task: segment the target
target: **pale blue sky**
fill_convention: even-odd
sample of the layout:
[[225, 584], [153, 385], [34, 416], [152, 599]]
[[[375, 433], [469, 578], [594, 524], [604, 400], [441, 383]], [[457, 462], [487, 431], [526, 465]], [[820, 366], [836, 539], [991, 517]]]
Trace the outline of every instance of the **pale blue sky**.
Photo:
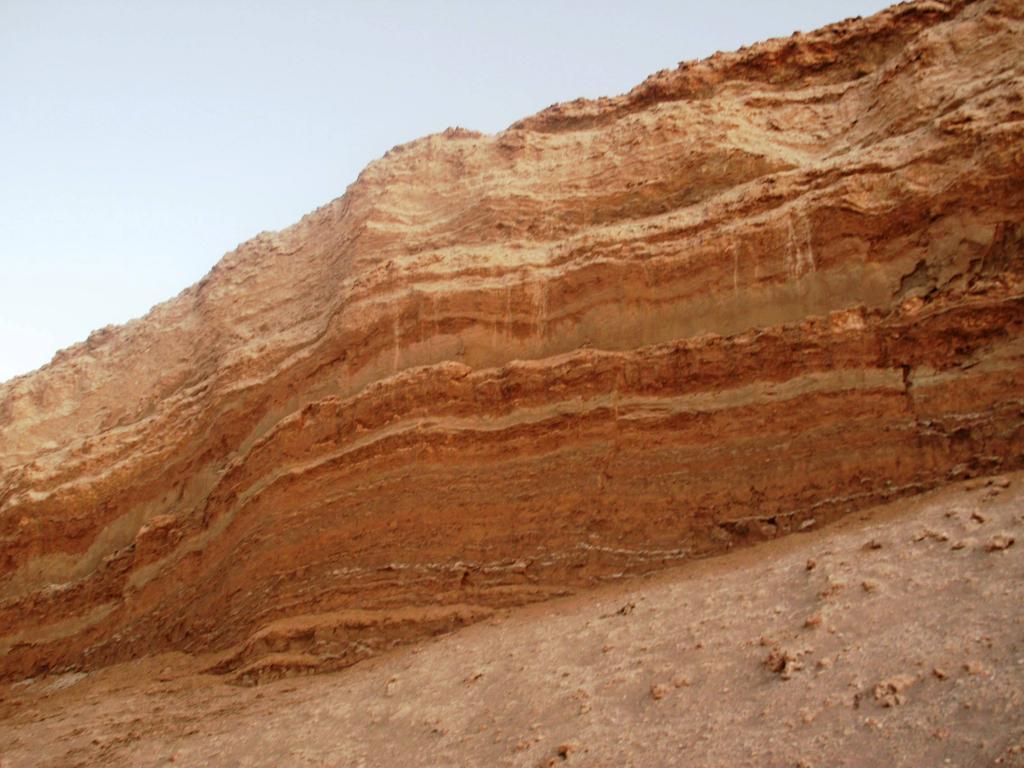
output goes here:
[[45, 364], [57, 349], [84, 338], [95, 328], [136, 317], [200, 278], [223, 254], [262, 230], [279, 229], [342, 193], [366, 163], [397, 144], [456, 125], [492, 133], [554, 102], [623, 92], [660, 68], [855, 15], [869, 15], [888, 4], [878, 0], [704, 0], [445, 2], [141, 0], [0, 0], [0, 381]]

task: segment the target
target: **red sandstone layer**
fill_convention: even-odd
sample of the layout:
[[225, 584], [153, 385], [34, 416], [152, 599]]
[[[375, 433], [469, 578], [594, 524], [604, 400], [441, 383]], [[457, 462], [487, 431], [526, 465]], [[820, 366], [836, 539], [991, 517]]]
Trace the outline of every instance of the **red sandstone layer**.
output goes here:
[[256, 675], [279, 648], [303, 652], [303, 665], [341, 666], [400, 642], [473, 620], [494, 610], [825, 522], [852, 509], [982, 471], [1024, 463], [1024, 7], [1010, 0], [919, 2], [657, 74], [625, 96], [556, 106], [490, 137], [456, 129], [397, 148], [368, 167], [346, 194], [283, 232], [261, 235], [227, 256], [205, 279], [135, 323], [99, 331], [34, 374], [0, 385], [0, 675], [96, 666], [165, 650], [224, 651], [217, 671]]

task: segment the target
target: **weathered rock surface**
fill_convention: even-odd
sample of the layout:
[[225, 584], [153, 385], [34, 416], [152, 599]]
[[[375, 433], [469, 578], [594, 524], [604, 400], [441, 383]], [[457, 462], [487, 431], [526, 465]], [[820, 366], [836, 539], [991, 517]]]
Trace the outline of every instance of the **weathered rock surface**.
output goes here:
[[243, 683], [312, 668], [341, 667], [393, 645], [479, 619], [489, 612], [826, 522], [854, 509], [966, 476], [1024, 464], [1024, 6], [1017, 0], [920, 2], [659, 73], [623, 97], [559, 104], [492, 137], [457, 129], [397, 148], [369, 166], [345, 194], [285, 231], [261, 235], [225, 257], [205, 279], [136, 322], [97, 332], [36, 373], [0, 385], [0, 677], [92, 668], [157, 652], [222, 652], [210, 669]]

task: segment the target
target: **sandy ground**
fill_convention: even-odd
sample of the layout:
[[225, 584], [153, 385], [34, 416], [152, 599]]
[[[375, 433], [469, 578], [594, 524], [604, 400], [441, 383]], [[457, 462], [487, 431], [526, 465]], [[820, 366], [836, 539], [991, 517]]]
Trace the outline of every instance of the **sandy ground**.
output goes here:
[[662, 573], [524, 609], [330, 675], [293, 678], [253, 688], [228, 686], [219, 678], [195, 673], [202, 661], [168, 655], [91, 673], [49, 677], [0, 688], [0, 767], [85, 765], [338, 766], [833, 766], [1024, 766], [1024, 474], [963, 483], [851, 517], [838, 524]]

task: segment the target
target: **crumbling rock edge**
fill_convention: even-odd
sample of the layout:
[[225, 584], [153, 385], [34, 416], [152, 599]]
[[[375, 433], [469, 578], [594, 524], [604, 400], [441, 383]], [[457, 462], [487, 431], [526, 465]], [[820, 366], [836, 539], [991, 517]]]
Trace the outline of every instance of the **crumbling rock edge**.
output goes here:
[[34, 374], [0, 385], [0, 678], [14, 680], [51, 672], [81, 672], [165, 652], [218, 655], [209, 668], [237, 682], [347, 664], [510, 608], [828, 523], [861, 508], [980, 474], [1011, 470], [1024, 464], [1024, 227], [1024, 18], [1017, 1], [920, 2], [659, 73], [625, 96], [553, 107], [492, 137], [458, 129], [410, 143], [371, 164], [344, 195], [283, 232], [263, 234], [226, 256], [204, 280], [136, 322], [98, 332]]

